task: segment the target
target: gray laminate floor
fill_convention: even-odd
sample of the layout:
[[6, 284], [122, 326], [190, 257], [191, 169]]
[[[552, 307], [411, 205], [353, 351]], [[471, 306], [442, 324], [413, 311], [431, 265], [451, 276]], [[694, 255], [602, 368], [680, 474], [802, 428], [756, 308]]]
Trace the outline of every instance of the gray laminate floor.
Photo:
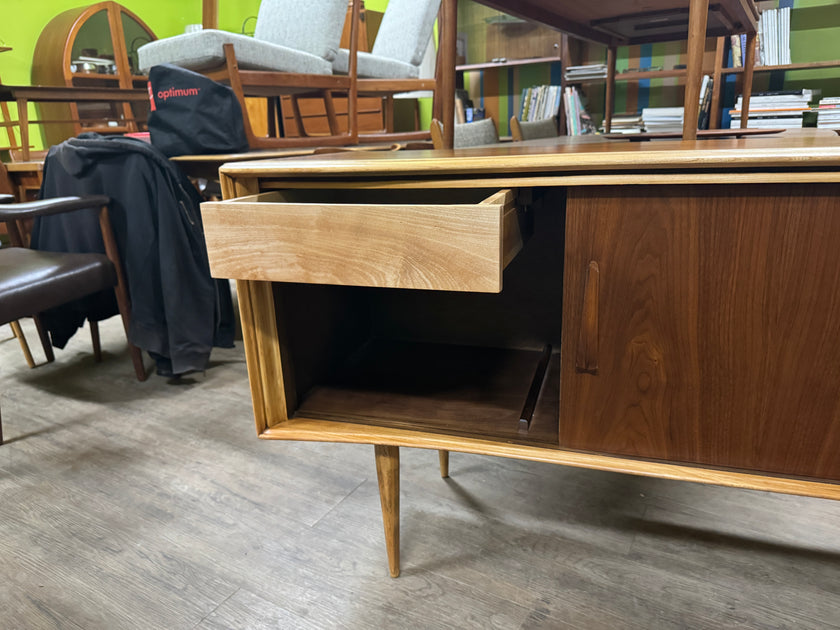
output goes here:
[[146, 383], [135, 382], [117, 318], [103, 324], [104, 363], [93, 363], [85, 330], [51, 364], [29, 371], [7, 325], [0, 332], [0, 402], [7, 444], [0, 446], [0, 629], [136, 629], [309, 628], [640, 628], [840, 628], [840, 503], [656, 480], [453, 453], [450, 480], [439, 479], [436, 452], [402, 450], [402, 578], [390, 579], [387, 573], [372, 446], [258, 442], [253, 427], [242, 348], [214, 351], [211, 370], [175, 383], [154, 375]]

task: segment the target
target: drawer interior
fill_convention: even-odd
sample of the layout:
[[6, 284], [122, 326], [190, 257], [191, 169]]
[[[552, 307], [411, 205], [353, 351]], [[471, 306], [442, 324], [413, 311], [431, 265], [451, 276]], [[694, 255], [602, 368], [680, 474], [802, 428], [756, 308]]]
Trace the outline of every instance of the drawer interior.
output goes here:
[[561, 199], [537, 211], [535, 235], [505, 271], [504, 288], [499, 294], [329, 286], [295, 283], [275, 283], [274, 288], [284, 359], [292, 367], [285, 386], [294, 390], [292, 416], [422, 430], [512, 442], [556, 446], [558, 441], [560, 332], [562, 304], [563, 216]]

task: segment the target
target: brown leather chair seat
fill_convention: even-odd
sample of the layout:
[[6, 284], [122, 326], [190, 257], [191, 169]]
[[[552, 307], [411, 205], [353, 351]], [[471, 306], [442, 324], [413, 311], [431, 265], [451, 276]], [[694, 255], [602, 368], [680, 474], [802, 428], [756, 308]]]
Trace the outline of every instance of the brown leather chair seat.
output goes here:
[[115, 286], [118, 281], [113, 263], [104, 254], [86, 253], [58, 253], [39, 251], [18, 247], [0, 249], [0, 323], [6, 323], [39, 313], [78, 298]]

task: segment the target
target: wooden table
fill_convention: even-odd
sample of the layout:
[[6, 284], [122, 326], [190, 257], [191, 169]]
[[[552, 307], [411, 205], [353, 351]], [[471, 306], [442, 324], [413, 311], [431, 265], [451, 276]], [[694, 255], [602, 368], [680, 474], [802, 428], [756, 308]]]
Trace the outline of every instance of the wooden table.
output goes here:
[[[0, 84], [0, 101], [6, 102], [13, 101], [17, 103], [18, 123], [20, 127], [21, 147], [24, 161], [29, 160], [29, 129], [28, 102], [76, 102], [80, 101], [109, 102], [146, 101], [149, 97], [148, 91], [144, 89], [134, 89], [56, 86], [27, 86], [5, 85]], [[56, 121], [36, 121], [31, 122], [45, 124]]]
[[4, 165], [16, 189], [16, 198], [20, 201], [25, 201], [35, 199], [40, 189], [42, 179], [43, 167], [43, 160], [33, 160], [35, 161], [17, 162], [9, 162]]
[[673, 479], [840, 499], [840, 266], [840, 136], [817, 129], [750, 138], [636, 143], [564, 138], [451, 151], [415, 151], [342, 154], [227, 164], [221, 170], [225, 201], [201, 205], [213, 276], [236, 279], [257, 431], [262, 439], [369, 443], [375, 446], [391, 574], [398, 575], [399, 446], [440, 449], [443, 475], [449, 450], [485, 454]]

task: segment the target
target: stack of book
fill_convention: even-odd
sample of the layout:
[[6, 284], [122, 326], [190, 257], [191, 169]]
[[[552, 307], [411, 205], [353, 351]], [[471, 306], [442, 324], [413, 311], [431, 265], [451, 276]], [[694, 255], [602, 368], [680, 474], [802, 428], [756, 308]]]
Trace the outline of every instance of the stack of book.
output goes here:
[[662, 133], [681, 132], [683, 127], [684, 107], [649, 107], [642, 109], [642, 115], [645, 131], [649, 133]]
[[637, 113], [625, 114], [614, 115], [611, 120], [610, 133], [623, 134], [636, 134], [641, 133], [644, 129], [643, 120], [641, 114]]
[[825, 97], [820, 100], [817, 110], [818, 114], [817, 125], [819, 128], [840, 129], [840, 97]]
[[573, 85], [565, 88], [563, 96], [566, 118], [566, 129], [567, 135], [581, 135], [595, 133], [595, 127], [590, 116], [584, 107], [579, 92]]
[[[810, 110], [809, 102], [819, 97], [819, 90], [801, 89], [801, 90], [754, 93], [750, 99], [747, 128], [802, 128], [803, 113]], [[730, 128], [737, 129], [741, 127], [740, 121], [742, 102], [742, 96], [739, 96], [734, 109], [730, 111]]]
[[523, 89], [520, 100], [519, 117], [520, 121], [534, 121], [553, 117], [558, 114], [562, 94], [560, 86], [554, 85], [540, 85]]
[[573, 83], [588, 80], [606, 79], [607, 75], [607, 68], [606, 64], [590, 64], [592, 65], [572, 66], [565, 67], [564, 78], [567, 82]]

